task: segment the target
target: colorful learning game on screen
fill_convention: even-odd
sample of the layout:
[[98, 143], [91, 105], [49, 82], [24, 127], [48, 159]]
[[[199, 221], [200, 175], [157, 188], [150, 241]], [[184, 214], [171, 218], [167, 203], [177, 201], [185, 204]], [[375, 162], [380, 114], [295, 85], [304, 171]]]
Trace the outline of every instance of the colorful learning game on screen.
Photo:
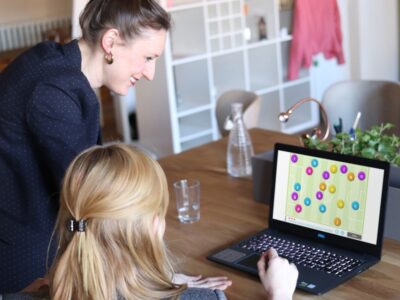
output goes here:
[[333, 228], [335, 234], [344, 235], [350, 235], [351, 237], [360, 239], [363, 233], [369, 174], [369, 168], [367, 167], [296, 154], [294, 152], [290, 157], [288, 176], [288, 187], [286, 203], [286, 217], [288, 221], [306, 222], [323, 225]]

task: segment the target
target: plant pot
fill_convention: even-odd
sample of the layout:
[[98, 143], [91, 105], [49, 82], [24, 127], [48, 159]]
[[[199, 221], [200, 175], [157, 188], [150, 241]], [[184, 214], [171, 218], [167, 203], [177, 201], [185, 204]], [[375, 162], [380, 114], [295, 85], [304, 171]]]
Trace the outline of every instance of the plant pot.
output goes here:
[[[267, 204], [269, 204], [271, 197], [271, 191], [272, 187], [271, 185], [273, 173], [273, 158], [274, 154], [272, 150], [253, 156], [252, 159], [252, 165], [253, 171], [252, 175], [253, 181], [253, 197], [255, 201]], [[389, 179], [389, 185], [386, 210], [386, 217], [384, 231], [384, 237], [391, 238], [400, 241], [400, 220], [399, 216], [400, 210], [400, 167], [391, 164]]]

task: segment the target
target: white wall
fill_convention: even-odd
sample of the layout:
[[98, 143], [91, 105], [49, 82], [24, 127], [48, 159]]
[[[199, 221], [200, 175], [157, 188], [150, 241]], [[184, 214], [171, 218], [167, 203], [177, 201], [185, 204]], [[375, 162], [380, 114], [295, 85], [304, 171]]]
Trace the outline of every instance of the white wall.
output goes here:
[[77, 38], [81, 36], [81, 29], [79, 23], [79, 17], [81, 13], [88, 1], [89, 0], [72, 0], [72, 36], [73, 38]]
[[27, 22], [35, 20], [57, 18], [57, 17], [70, 16], [72, 8], [72, 0], [0, 0], [0, 24], [22, 22]]
[[399, 57], [400, 53], [399, 45], [400, 43], [400, 29], [399, 0], [393, 0], [377, 1], [373, 0], [355, 0], [349, 2], [352, 17], [350, 20], [350, 25], [349, 29], [352, 33], [351, 48], [352, 61], [351, 70], [353, 79], [386, 80], [399, 81], [400, 65]]
[[359, 75], [361, 79], [376, 79], [399, 80], [399, 19], [398, 11], [399, 0], [386, 0], [382, 1], [370, 0], [358, 0], [359, 10], [359, 60]]

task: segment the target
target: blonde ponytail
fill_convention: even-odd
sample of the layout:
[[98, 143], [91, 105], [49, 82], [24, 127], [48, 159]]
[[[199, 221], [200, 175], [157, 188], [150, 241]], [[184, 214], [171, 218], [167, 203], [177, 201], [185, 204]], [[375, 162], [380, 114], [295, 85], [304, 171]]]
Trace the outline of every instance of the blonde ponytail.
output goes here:
[[[57, 300], [70, 300], [74, 299], [91, 300], [105, 300], [116, 299], [119, 295], [125, 299], [159, 299], [177, 297], [186, 287], [174, 285], [171, 281], [173, 272], [161, 234], [154, 234], [154, 217], [164, 220], [168, 204], [168, 194], [166, 178], [158, 163], [137, 150], [123, 144], [115, 144], [110, 146], [92, 148], [82, 153], [72, 162], [65, 176], [62, 189], [60, 207], [56, 227], [59, 239], [59, 249], [50, 274], [51, 298]], [[69, 232], [65, 226], [70, 219], [86, 221], [85, 232]]]

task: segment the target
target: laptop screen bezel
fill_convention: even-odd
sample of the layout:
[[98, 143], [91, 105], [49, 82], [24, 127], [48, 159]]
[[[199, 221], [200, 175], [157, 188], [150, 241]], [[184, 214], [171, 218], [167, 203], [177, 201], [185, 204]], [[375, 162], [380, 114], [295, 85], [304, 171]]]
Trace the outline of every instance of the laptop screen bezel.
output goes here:
[[[287, 232], [297, 236], [315, 240], [328, 244], [340, 247], [349, 250], [360, 252], [381, 258], [383, 236], [384, 216], [386, 209], [390, 164], [386, 162], [358, 157], [334, 153], [326, 151], [317, 150], [285, 144], [277, 143], [274, 148], [273, 174], [272, 179], [271, 196], [269, 218], [269, 228]], [[383, 170], [384, 174], [382, 190], [382, 199], [380, 209], [377, 241], [376, 245], [349, 238], [342, 237], [337, 235], [308, 228], [273, 219], [274, 204], [275, 198], [275, 185], [278, 151], [282, 151], [321, 158], [362, 165]]]

